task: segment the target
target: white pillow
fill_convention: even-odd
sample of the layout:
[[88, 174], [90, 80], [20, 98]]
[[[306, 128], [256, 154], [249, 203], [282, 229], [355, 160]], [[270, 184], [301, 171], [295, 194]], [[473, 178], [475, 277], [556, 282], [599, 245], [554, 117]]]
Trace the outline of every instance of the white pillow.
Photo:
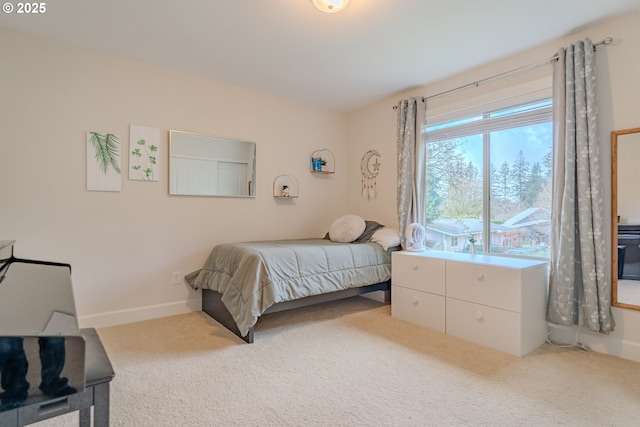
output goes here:
[[358, 238], [365, 230], [366, 226], [365, 220], [361, 217], [356, 215], [345, 215], [335, 220], [329, 230], [329, 237], [331, 241], [345, 243], [352, 242]]
[[400, 237], [398, 229], [388, 228], [385, 227], [377, 230], [373, 235], [370, 241], [380, 244], [384, 248], [382, 249], [386, 250], [391, 247], [395, 247], [400, 245]]

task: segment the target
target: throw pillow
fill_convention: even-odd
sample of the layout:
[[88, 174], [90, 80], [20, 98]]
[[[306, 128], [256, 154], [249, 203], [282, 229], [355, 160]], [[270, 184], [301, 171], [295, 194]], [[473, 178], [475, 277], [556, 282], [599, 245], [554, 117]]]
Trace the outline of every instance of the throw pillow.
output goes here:
[[365, 243], [369, 242], [375, 231], [384, 227], [385, 226], [375, 221], [365, 220], [365, 229], [363, 233], [353, 242], [356, 243]]
[[363, 233], [366, 227], [365, 220], [357, 215], [345, 215], [335, 220], [331, 226], [329, 232], [329, 237], [331, 241], [345, 243], [353, 242], [355, 240]]
[[374, 233], [370, 241], [376, 243], [380, 244], [385, 251], [391, 247], [395, 247], [400, 245], [400, 237], [398, 229], [386, 228], [381, 228]]

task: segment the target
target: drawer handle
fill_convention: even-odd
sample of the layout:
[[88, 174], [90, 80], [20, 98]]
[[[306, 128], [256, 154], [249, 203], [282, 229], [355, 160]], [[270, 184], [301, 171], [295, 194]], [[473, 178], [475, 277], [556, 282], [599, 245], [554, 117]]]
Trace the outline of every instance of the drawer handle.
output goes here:
[[475, 277], [480, 281], [482, 281], [484, 279], [484, 275], [483, 271], [479, 270], [478, 269], [475, 273]]
[[412, 303], [415, 305], [417, 305], [418, 301], [418, 297], [417, 296], [413, 296], [412, 299]]
[[483, 320], [484, 316], [482, 312], [480, 311], [476, 311], [474, 314], [476, 319], [479, 321]]

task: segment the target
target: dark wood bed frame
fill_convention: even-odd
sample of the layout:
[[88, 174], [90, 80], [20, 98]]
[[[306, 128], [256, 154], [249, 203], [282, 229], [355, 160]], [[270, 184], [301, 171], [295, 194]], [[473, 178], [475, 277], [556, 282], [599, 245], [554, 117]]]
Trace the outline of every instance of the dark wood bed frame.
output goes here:
[[[356, 296], [375, 291], [386, 291], [385, 296], [385, 301], [390, 303], [390, 293], [391, 287], [389, 281], [357, 288], [352, 288], [320, 295], [311, 296], [296, 300], [278, 303], [268, 308], [263, 314], [267, 314], [332, 301]], [[243, 340], [249, 343], [254, 343], [254, 327], [251, 328], [245, 337], [241, 335], [236, 323], [224, 304], [221, 299], [223, 294], [207, 289], [202, 289], [202, 311], [209, 315]]]

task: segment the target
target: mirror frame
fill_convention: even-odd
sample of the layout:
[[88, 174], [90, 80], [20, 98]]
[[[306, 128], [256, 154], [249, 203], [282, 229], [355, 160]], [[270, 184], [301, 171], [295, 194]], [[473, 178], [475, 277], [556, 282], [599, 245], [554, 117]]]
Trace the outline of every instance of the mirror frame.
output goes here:
[[624, 303], [618, 301], [618, 252], [617, 248], [618, 244], [618, 210], [617, 206], [618, 202], [618, 184], [617, 156], [618, 150], [618, 136], [636, 133], [640, 133], [640, 128], [633, 128], [629, 129], [621, 130], [611, 132], [611, 222], [611, 240], [612, 244], [611, 251], [611, 263], [612, 267], [611, 276], [612, 289], [611, 296], [611, 305], [617, 307], [635, 310], [640, 310], [640, 306]]
[[[256, 170], [257, 144], [252, 141], [204, 134], [171, 129], [169, 132], [169, 170], [168, 174], [169, 194], [173, 196], [193, 196], [239, 198], [247, 198], [256, 199]], [[247, 166], [252, 170], [248, 171], [253, 175], [253, 179], [247, 179], [247, 194], [233, 194], [186, 192], [176, 191], [172, 190], [172, 180], [174, 179], [173, 170], [173, 161], [181, 156], [174, 153], [174, 147], [178, 142], [175, 140], [179, 137], [194, 138], [207, 142], [221, 144], [236, 143], [249, 144], [253, 149], [253, 155], [248, 158]], [[232, 159], [230, 163], [242, 163], [236, 159]], [[216, 160], [224, 161], [224, 159], [218, 159]], [[204, 157], [203, 160], [208, 160]]]

